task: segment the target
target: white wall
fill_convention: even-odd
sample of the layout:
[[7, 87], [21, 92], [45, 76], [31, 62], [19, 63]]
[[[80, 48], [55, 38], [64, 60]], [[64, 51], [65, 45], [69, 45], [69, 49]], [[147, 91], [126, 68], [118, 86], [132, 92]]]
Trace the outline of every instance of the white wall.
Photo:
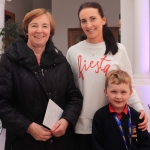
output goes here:
[[[87, 0], [52, 0], [52, 14], [54, 18], [56, 25], [56, 32], [53, 38], [53, 41], [56, 47], [62, 51], [65, 56], [68, 48], [68, 38], [67, 29], [70, 28], [76, 28], [80, 27], [80, 26], [77, 14], [79, 7], [83, 2], [87, 2]], [[93, 0], [95, 1], [93, 2], [98, 2], [102, 5], [104, 13], [108, 21], [108, 25], [111, 26], [118, 26], [118, 22], [120, 10], [120, 0], [113, 0], [113, 3], [112, 0], [104, 0], [98, 1], [100, 0]]]
[[41, 8], [50, 9], [51, 11], [51, 0], [33, 0], [33, 9], [37, 8]]
[[13, 0], [9, 2], [7, 0], [5, 3], [5, 9], [8, 11], [15, 13], [15, 21], [21, 23], [26, 13], [31, 10], [37, 8], [42, 7], [48, 9], [52, 10], [51, 9], [51, 0]]
[[[143, 43], [144, 36], [149, 38], [149, 36], [142, 34], [138, 34], [145, 28], [141, 28], [145, 22], [143, 22], [144, 19], [142, 18], [146, 18], [148, 19], [150, 18], [145, 16], [147, 16], [146, 12], [144, 16], [137, 15], [137, 17], [134, 13], [137, 11], [138, 11], [136, 7], [135, 9], [135, 4], [139, 4], [139, 8], [141, 9], [140, 11], [148, 9], [147, 7], [143, 6], [140, 5], [141, 3], [144, 4], [143, 2], [148, 2], [148, 0], [133, 0], [135, 1], [127, 0], [121, 0], [121, 13], [122, 17], [121, 22], [122, 23], [121, 28], [121, 43], [125, 45], [132, 65], [133, 71], [134, 81], [135, 88], [138, 94], [140, 99], [142, 100], [143, 104], [144, 111], [145, 111], [149, 119], [150, 117], [150, 110], [148, 106], [150, 103], [150, 93], [149, 95], [150, 89], [150, 78], [148, 78], [149, 74], [149, 72], [148, 71], [143, 73], [143, 70], [141, 70], [147, 66], [148, 65], [144, 62], [145, 60], [143, 59], [141, 62], [141, 58], [143, 58], [143, 54], [145, 55], [145, 54], [149, 55], [144, 47], [147, 43], [145, 43], [146, 41], [145, 39]], [[136, 77], [136, 73], [134, 70], [136, 70], [137, 69], [140, 77], [139, 79], [137, 75]], [[139, 44], [143, 44], [144, 46], [140, 47], [136, 48], [135, 45], [139, 45]], [[148, 130], [150, 133], [150, 120], [148, 123]], [[136, 24], [135, 24], [138, 19], [140, 19], [140, 23]], [[141, 40], [137, 42], [136, 38], [142, 39]], [[141, 52], [141, 53], [140, 57], [138, 57], [139, 52]], [[139, 26], [142, 20], [142, 25], [139, 27]], [[138, 30], [134, 30], [137, 28], [138, 25]], [[148, 25], [144, 26], [147, 30], [146, 26]], [[145, 56], [144, 58], [147, 59]], [[138, 64], [136, 63], [137, 61], [138, 63]]]
[[5, 9], [8, 11], [15, 13], [15, 21], [19, 23], [21, 23], [26, 13], [32, 9], [33, 7], [33, 0], [13, 0], [9, 2], [7, 0], [5, 4]]
[[125, 45], [127, 52], [129, 56], [130, 62], [131, 60], [132, 68], [133, 66], [133, 59], [134, 43], [133, 38], [134, 40], [133, 36], [134, 32], [133, 34], [133, 27], [134, 29], [133, 24], [133, 1], [128, 0], [128, 1], [121, 0], [121, 15], [123, 19], [121, 21], [121, 42], [124, 46]]
[[4, 150], [5, 138], [6, 133], [6, 129], [3, 129], [1, 134], [0, 137], [0, 150]]

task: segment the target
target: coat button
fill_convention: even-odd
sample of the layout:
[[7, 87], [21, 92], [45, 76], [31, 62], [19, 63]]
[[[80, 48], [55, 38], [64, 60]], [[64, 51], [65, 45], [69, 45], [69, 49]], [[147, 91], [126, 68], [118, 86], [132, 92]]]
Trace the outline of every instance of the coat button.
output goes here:
[[53, 143], [53, 140], [50, 140], [50, 143]]
[[50, 96], [51, 96], [51, 93], [50, 92], [46, 93]]

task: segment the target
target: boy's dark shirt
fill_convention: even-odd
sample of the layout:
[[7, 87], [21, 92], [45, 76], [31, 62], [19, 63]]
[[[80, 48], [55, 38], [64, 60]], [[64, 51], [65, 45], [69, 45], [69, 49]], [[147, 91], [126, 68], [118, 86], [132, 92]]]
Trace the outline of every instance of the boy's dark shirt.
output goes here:
[[[100, 109], [96, 112], [93, 119], [92, 134], [93, 150], [126, 150], [126, 148], [121, 134], [118, 126], [114, 118], [114, 117], [113, 113], [110, 113], [109, 108], [109, 104]], [[143, 120], [142, 118], [140, 121], [139, 116], [140, 114], [135, 110], [133, 108], [129, 107], [130, 108], [131, 116], [131, 120], [133, 128], [132, 129], [132, 139], [131, 150], [150, 150], [150, 136], [147, 130], [145, 131], [138, 129], [138, 124], [142, 122]], [[128, 135], [129, 133], [128, 120], [129, 116], [123, 113], [121, 120], [120, 118], [125, 135], [126, 140], [129, 146], [129, 139]], [[134, 130], [134, 134], [133, 132]], [[136, 136], [137, 134], [137, 138]]]

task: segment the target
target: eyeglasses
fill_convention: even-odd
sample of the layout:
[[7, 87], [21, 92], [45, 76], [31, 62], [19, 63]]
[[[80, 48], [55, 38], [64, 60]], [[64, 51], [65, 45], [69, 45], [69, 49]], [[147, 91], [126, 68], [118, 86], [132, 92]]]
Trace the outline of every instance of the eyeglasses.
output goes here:
[[0, 119], [0, 136], [2, 132], [3, 127], [2, 129], [2, 123]]

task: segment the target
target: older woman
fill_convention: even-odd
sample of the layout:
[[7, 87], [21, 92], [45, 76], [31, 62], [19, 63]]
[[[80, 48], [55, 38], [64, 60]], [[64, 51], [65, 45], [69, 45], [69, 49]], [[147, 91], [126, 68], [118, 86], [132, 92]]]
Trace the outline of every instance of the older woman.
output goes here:
[[[51, 37], [54, 35], [55, 27], [53, 19], [51, 15], [47, 10], [41, 8], [30, 11], [26, 14], [23, 20], [23, 28], [25, 36], [19, 36], [16, 40], [2, 56], [0, 62], [0, 115], [3, 125], [6, 129], [6, 137], [5, 150], [48, 150], [73, 150], [75, 146], [73, 133], [74, 131], [74, 127], [79, 117], [82, 105], [82, 96], [80, 92], [75, 86], [72, 71], [66, 59], [58, 49], [52, 44]], [[63, 109], [63, 113], [60, 119], [51, 130], [42, 125], [46, 110], [49, 99], [53, 100], [59, 107]]]

